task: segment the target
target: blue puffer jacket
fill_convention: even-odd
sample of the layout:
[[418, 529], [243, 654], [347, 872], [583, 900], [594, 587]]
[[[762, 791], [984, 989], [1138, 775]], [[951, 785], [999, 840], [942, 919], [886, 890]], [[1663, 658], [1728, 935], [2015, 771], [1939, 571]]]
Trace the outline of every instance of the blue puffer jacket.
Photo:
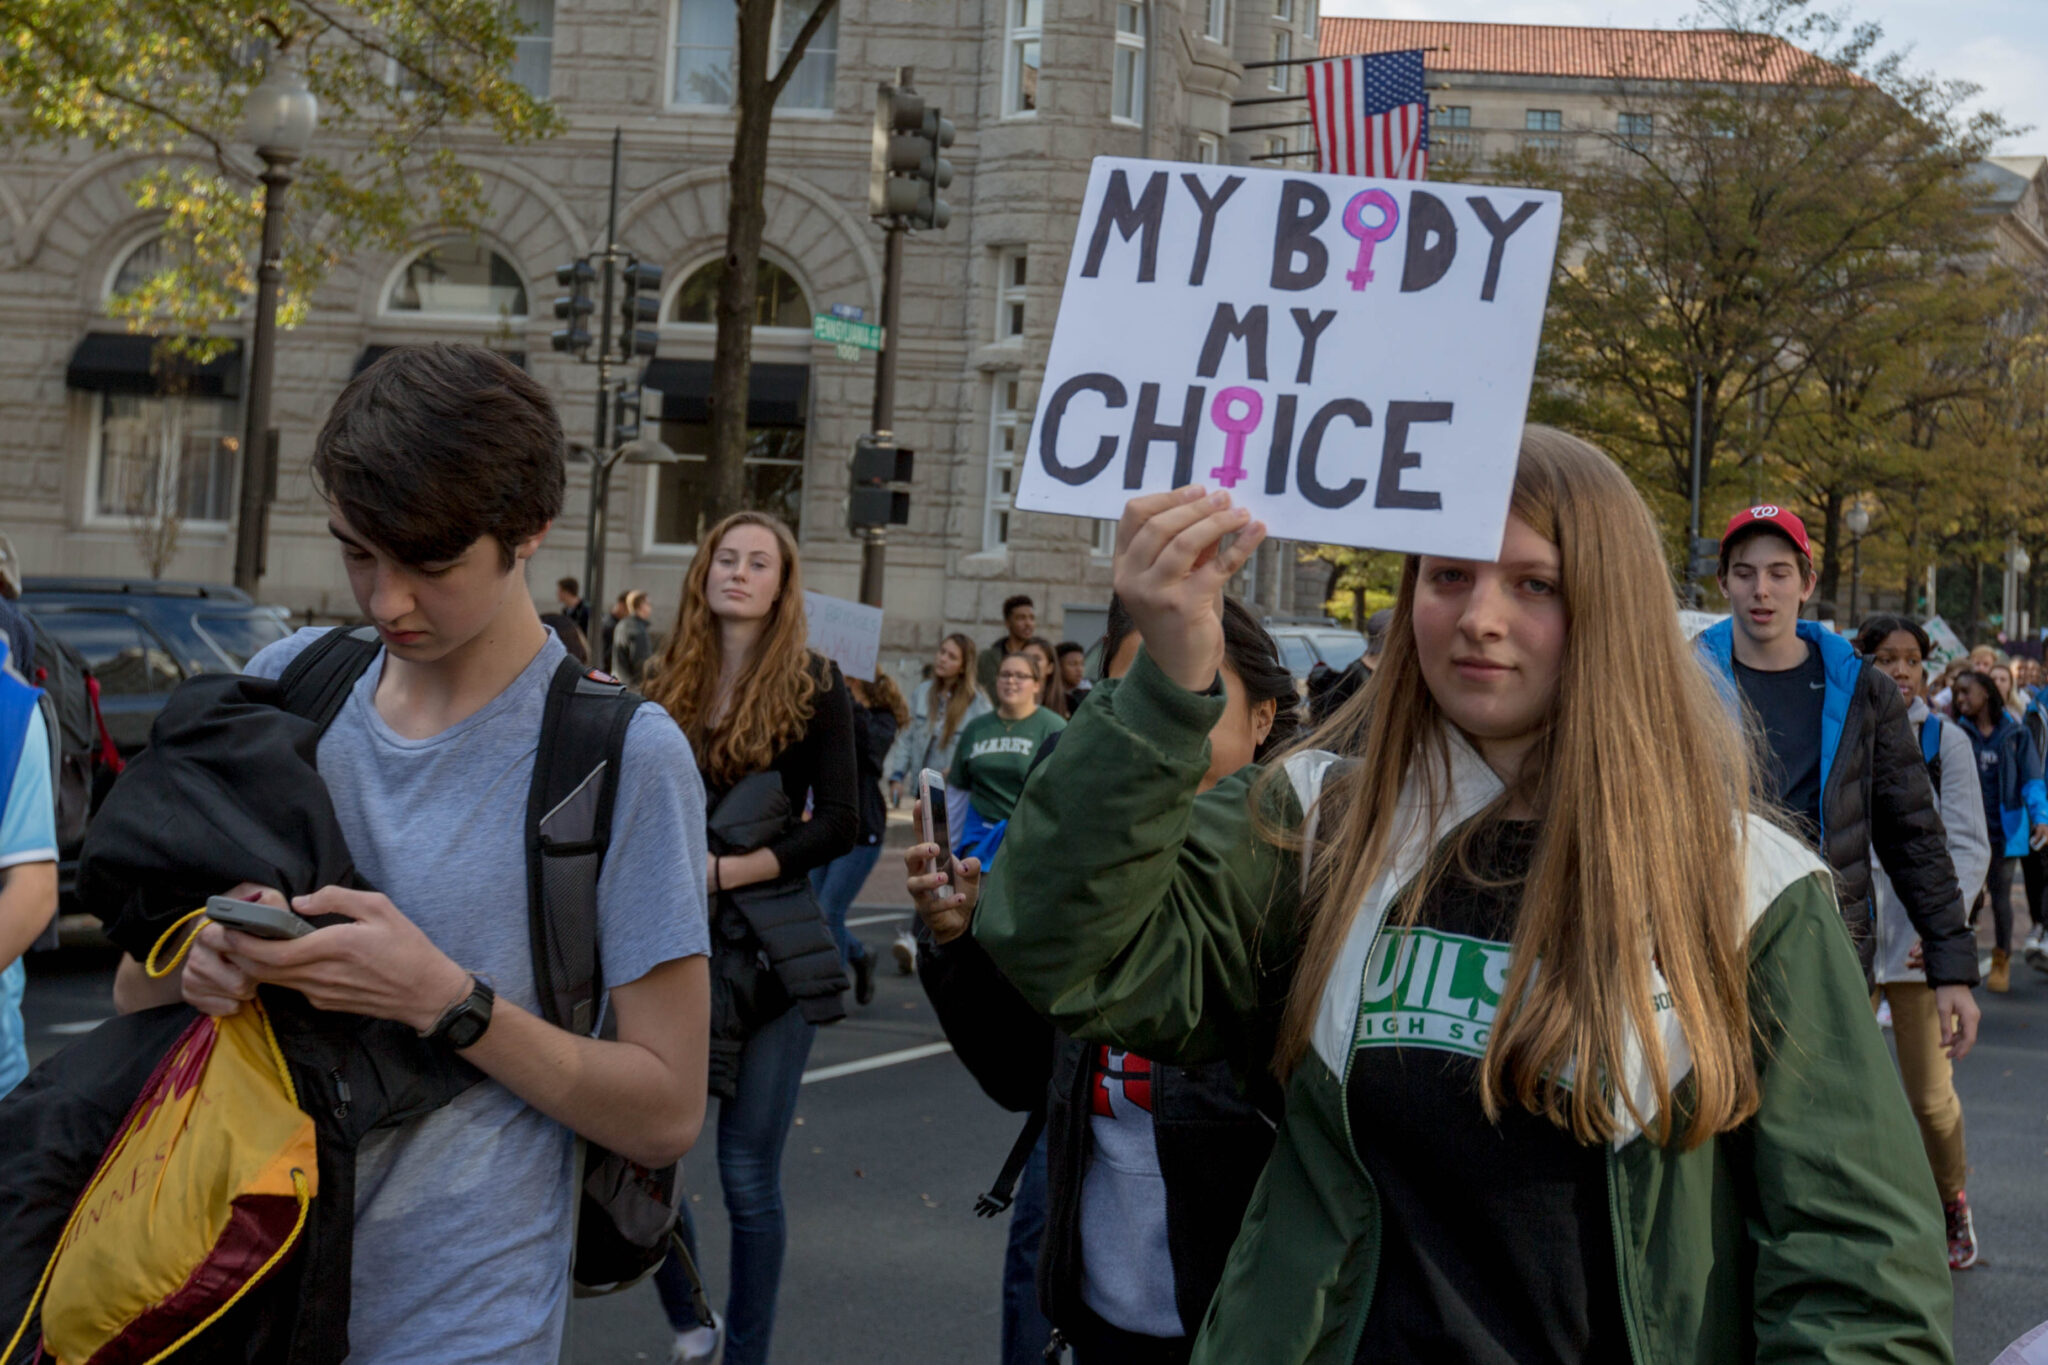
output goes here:
[[2015, 858], [2028, 854], [2031, 824], [2048, 824], [2048, 786], [2044, 786], [2042, 759], [2026, 727], [2001, 708], [1997, 713], [1997, 725], [1989, 737], [1974, 723], [1966, 721], [1960, 725], [1970, 740], [1977, 758], [1980, 781], [1988, 784], [1984, 793], [1987, 828], [1992, 834], [1995, 854]]

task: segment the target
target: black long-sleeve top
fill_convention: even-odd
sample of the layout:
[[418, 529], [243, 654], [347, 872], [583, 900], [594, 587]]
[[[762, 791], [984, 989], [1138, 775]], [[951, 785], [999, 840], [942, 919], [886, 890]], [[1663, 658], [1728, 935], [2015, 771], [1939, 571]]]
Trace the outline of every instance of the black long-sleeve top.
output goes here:
[[[813, 653], [809, 666], [822, 685], [814, 694], [811, 720], [803, 732], [776, 754], [767, 767], [780, 777], [792, 811], [801, 812], [810, 798], [811, 819], [793, 820], [787, 829], [766, 845], [776, 856], [782, 877], [804, 874], [846, 853], [854, 844], [859, 828], [853, 706], [850, 694], [835, 664]], [[733, 784], [714, 784], [706, 775], [708, 801], [713, 806]]]

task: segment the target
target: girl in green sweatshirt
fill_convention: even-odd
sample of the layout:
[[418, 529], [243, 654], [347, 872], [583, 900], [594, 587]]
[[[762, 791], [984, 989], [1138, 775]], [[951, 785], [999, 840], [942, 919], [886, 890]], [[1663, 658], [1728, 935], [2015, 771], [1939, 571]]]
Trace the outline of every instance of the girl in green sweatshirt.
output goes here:
[[1136, 666], [1081, 712], [1018, 802], [973, 932], [1030, 1001], [1071, 1034], [1183, 1066], [1219, 1059], [1273, 1070], [1286, 1086], [1286, 1116], [1194, 1353], [1210, 1365], [1356, 1362], [1949, 1362], [1951, 1301], [1939, 1203], [1822, 865], [1754, 801], [1748, 745], [1680, 636], [1656, 524], [1623, 473], [1598, 450], [1561, 432], [1527, 429], [1499, 560], [1410, 556], [1375, 679], [1283, 763], [1243, 771], [1198, 796], [1218, 695], [1218, 595], [1264, 534], [1226, 495], [1186, 489], [1133, 501], [1119, 530], [1115, 584], [1147, 644]]

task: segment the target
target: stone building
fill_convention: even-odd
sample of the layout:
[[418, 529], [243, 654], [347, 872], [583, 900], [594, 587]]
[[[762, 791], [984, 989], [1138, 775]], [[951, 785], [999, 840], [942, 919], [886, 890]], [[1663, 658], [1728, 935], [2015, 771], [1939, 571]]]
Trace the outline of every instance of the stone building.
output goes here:
[[[847, 362], [810, 338], [810, 316], [842, 303], [879, 314], [882, 236], [866, 216], [874, 87], [909, 65], [918, 90], [958, 124], [952, 227], [907, 242], [897, 433], [919, 456], [911, 521], [889, 537], [886, 650], [921, 653], [952, 629], [992, 638], [1004, 595], [1033, 592], [1046, 633], [1060, 635], [1065, 605], [1107, 601], [1107, 542], [1093, 523], [1012, 512], [1009, 500], [1091, 158], [1101, 154], [1234, 161], [1298, 151], [1306, 132], [1231, 137], [1231, 101], [1243, 87], [1299, 92], [1298, 66], [1245, 72], [1245, 62], [1301, 59], [1317, 50], [1315, 0], [842, 0], [777, 109], [767, 176], [763, 295], [753, 346], [751, 490], [798, 525], [810, 587], [853, 597], [860, 550], [843, 525], [847, 454], [869, 420], [873, 357]], [[521, 41], [517, 74], [566, 115], [566, 133], [514, 150], [479, 138], [460, 148], [484, 180], [482, 231], [424, 230], [406, 253], [352, 258], [319, 287], [304, 325], [280, 336], [274, 404], [282, 452], [263, 597], [332, 620], [354, 610], [307, 471], [313, 434], [339, 388], [382, 347], [432, 340], [480, 341], [512, 353], [557, 394], [572, 440], [589, 440], [595, 371], [549, 350], [555, 265], [602, 245], [613, 128], [624, 130], [621, 244], [666, 271], [659, 350], [646, 381], [664, 393], [662, 437], [685, 456], [704, 450], [714, 265], [723, 247], [733, 54], [732, 0], [517, 0], [534, 33]], [[168, 393], [150, 371], [150, 344], [107, 315], [106, 297], [153, 268], [158, 221], [123, 193], [139, 157], [28, 148], [0, 165], [0, 279], [13, 303], [0, 325], [0, 519], [30, 571], [225, 581], [231, 576], [242, 358], [238, 350]], [[622, 468], [612, 487], [606, 585], [647, 588], [665, 618], [694, 550], [703, 465]], [[588, 484], [573, 465], [567, 508], [532, 571], [536, 597], [583, 566]], [[782, 0], [781, 33], [794, 33], [810, 4]]]

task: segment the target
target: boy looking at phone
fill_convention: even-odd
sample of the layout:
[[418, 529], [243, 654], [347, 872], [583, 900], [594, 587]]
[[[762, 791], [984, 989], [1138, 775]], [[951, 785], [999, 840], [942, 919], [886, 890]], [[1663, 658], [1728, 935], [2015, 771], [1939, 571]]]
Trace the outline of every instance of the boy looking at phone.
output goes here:
[[[524, 838], [528, 792], [549, 682], [566, 652], [533, 606], [526, 573], [563, 501], [563, 433], [545, 389], [485, 348], [435, 345], [393, 350], [343, 390], [316, 442], [313, 467], [357, 602], [383, 644], [319, 744], [318, 765], [357, 865], [377, 894], [330, 886], [296, 899], [289, 910], [309, 919], [338, 914], [347, 921], [277, 942], [212, 923], [199, 934], [180, 976], [152, 983], [124, 960], [115, 996], [125, 1010], [177, 997], [210, 1014], [232, 1013], [264, 983], [296, 989], [320, 1008], [398, 1021], [455, 1046], [486, 1078], [445, 1107], [372, 1135], [359, 1148], [349, 1359], [553, 1364], [561, 1346], [575, 1214], [571, 1158], [577, 1134], [650, 1167], [675, 1162], [695, 1143], [704, 1116], [709, 997], [703, 790], [687, 740], [660, 707], [642, 705], [628, 726], [610, 841], [597, 887], [600, 960], [616, 1040], [576, 1036], [541, 1019], [532, 966]], [[257, 654], [248, 672], [273, 678], [322, 633], [308, 629]], [[226, 894], [285, 909], [277, 890], [244, 884]]]

